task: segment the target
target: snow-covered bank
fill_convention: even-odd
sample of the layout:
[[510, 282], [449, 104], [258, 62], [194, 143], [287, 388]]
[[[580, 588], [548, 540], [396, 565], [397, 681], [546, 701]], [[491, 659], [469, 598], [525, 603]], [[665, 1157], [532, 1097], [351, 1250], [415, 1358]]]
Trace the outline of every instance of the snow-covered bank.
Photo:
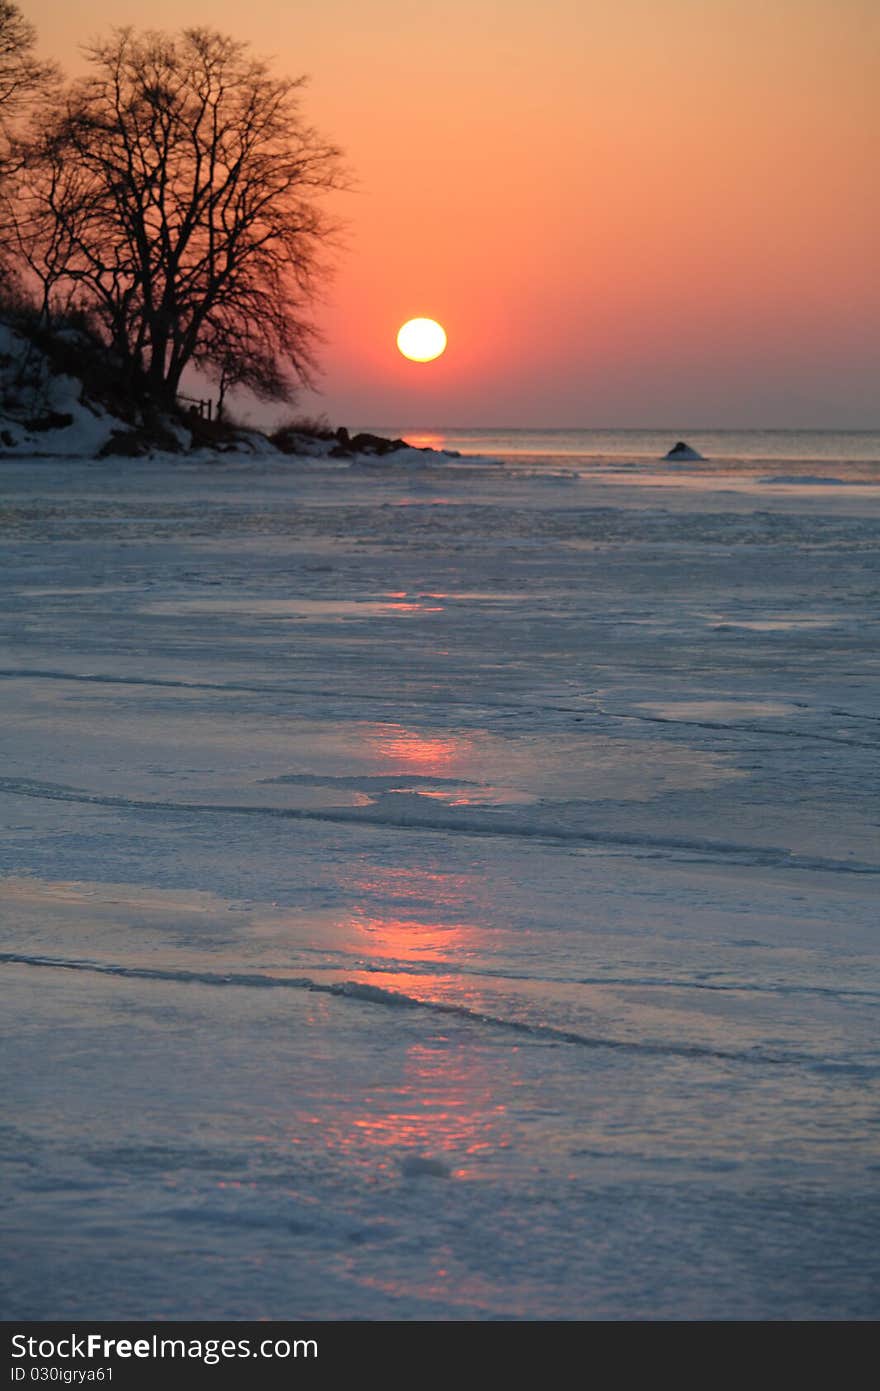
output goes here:
[[301, 460], [341, 458], [355, 464], [373, 464], [389, 455], [407, 466], [426, 462], [426, 458], [458, 458], [457, 452], [410, 447], [406, 441], [362, 433], [350, 437], [348, 431], [287, 426], [270, 437], [262, 431], [203, 418], [193, 407], [158, 411], [124, 393], [115, 379], [111, 356], [84, 332], [70, 328], [41, 333], [32, 323], [29, 332], [0, 318], [0, 455], [66, 459], [111, 456], [168, 461], [168, 453], [196, 455], [203, 461], [225, 455], [292, 456]]
[[[54, 370], [46, 355], [33, 343], [7, 323], [0, 321], [0, 453], [26, 456], [41, 454], [75, 457], [93, 457], [108, 443], [114, 430], [123, 429], [122, 423], [97, 402], [84, 397], [82, 382], [72, 375]], [[67, 334], [68, 345], [75, 353], [77, 334]]]
[[570, 476], [563, 487], [532, 471], [394, 456], [371, 465], [267, 458], [0, 461], [7, 564], [0, 629], [0, 687], [4, 709], [1, 975], [9, 1085], [2, 1155], [13, 1178], [2, 1310], [7, 1317], [869, 1317], [877, 1315], [877, 844], [879, 491], [662, 475]]

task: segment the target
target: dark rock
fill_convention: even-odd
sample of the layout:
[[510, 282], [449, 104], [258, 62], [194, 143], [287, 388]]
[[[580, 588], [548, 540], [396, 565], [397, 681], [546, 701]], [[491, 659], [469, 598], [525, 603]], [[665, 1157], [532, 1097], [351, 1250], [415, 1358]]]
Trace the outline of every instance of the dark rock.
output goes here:
[[73, 418], [72, 414], [53, 411], [48, 411], [43, 415], [29, 420], [25, 422], [26, 429], [31, 432], [45, 432], [53, 430], [66, 428], [73, 424]]
[[155, 426], [138, 430], [124, 431], [114, 430], [108, 440], [98, 452], [97, 457], [102, 458], [113, 456], [133, 458], [145, 456], [154, 450], [160, 450], [164, 452], [179, 453], [182, 445], [175, 435], [165, 428]]
[[360, 432], [350, 440], [350, 449], [356, 453], [373, 453], [381, 455], [389, 452], [395, 447], [391, 441], [367, 432]]
[[98, 452], [98, 458], [104, 458], [112, 456], [127, 457], [141, 457], [149, 453], [151, 446], [146, 436], [141, 431], [113, 431], [110, 437]]
[[399, 439], [392, 440], [366, 432], [362, 432], [349, 439], [348, 447], [352, 453], [384, 455], [409, 447], [405, 440]]
[[667, 460], [673, 461], [677, 459], [692, 460], [700, 460], [704, 457], [701, 455], [684, 441], [678, 441], [668, 452], [664, 457]]

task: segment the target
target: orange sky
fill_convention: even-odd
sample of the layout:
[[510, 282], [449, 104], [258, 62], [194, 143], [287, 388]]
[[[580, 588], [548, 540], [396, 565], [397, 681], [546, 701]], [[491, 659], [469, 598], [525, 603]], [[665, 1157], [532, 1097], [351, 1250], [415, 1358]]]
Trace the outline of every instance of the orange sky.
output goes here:
[[[880, 175], [880, 4], [875, 0], [475, 0], [308, 0], [281, 6], [274, 0], [82, 0], [21, 0], [22, 11], [38, 26], [41, 47], [74, 71], [81, 63], [75, 45], [114, 24], [209, 25], [248, 40], [290, 74], [310, 73], [306, 112], [324, 133], [345, 148], [359, 187], [343, 199], [349, 241], [321, 321], [327, 335], [323, 395], [301, 403], [351, 425], [879, 426], [880, 422]], [[429, 366], [406, 363], [394, 347], [398, 325], [416, 314], [439, 318], [450, 334], [447, 355]]]

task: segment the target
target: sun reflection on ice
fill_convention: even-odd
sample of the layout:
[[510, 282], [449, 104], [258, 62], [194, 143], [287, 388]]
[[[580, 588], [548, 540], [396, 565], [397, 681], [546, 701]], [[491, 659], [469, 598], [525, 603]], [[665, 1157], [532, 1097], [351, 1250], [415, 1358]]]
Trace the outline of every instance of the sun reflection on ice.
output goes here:
[[[408, 1047], [398, 1079], [373, 1085], [366, 1097], [358, 1093], [356, 1100], [337, 1094], [335, 1106], [324, 1114], [305, 1119], [322, 1127], [322, 1143], [354, 1164], [365, 1165], [389, 1178], [406, 1175], [413, 1158], [435, 1162], [423, 1172], [458, 1179], [479, 1177], [481, 1159], [510, 1147], [511, 1138], [506, 1105], [495, 1098], [488, 1068], [473, 1049], [451, 1043], [447, 1035], [439, 1034]], [[291, 1143], [300, 1143], [299, 1137], [292, 1136]]]
[[[376, 1030], [388, 1029], [388, 1046], [379, 1078], [367, 1086], [344, 1083], [346, 1067], [339, 1065], [340, 1088], [320, 1106], [302, 1115], [288, 1143], [311, 1146], [317, 1132], [328, 1151], [394, 1182], [478, 1177], [486, 1157], [508, 1148], [511, 1142], [506, 1108], [494, 1094], [495, 1053], [488, 1055], [444, 1029], [444, 1021], [426, 1014], [416, 1040], [408, 1042], [397, 1033], [399, 1014], [383, 1005], [374, 1022]], [[485, 890], [478, 875], [450, 873], [433, 865], [385, 865], [363, 862], [347, 886], [355, 903], [345, 923], [348, 948], [357, 959], [345, 967], [345, 980], [415, 1001], [445, 1001], [454, 1007], [478, 1012], [485, 1004], [478, 981], [458, 969], [478, 952], [480, 904]], [[327, 999], [316, 1001], [315, 1024], [326, 1038], [327, 1022], [324, 1011], [336, 1008]], [[419, 738], [396, 728], [393, 735], [411, 749]], [[444, 757], [444, 752], [428, 748], [427, 758]], [[465, 1017], [455, 1028], [469, 1026]]]
[[365, 913], [361, 910], [355, 910], [351, 923], [354, 930], [368, 939], [365, 944], [371, 954], [406, 961], [415, 960], [447, 953], [462, 945], [462, 926], [421, 922], [415, 918], [403, 918]]
[[473, 884], [466, 876], [419, 868], [397, 867], [372, 867], [353, 882], [352, 889], [365, 900], [351, 914], [350, 926], [358, 946], [372, 957], [408, 962], [447, 958], [453, 951], [458, 961], [472, 953], [471, 939], [478, 929], [465, 918], [463, 902], [466, 895], [473, 894]]
[[374, 751], [382, 758], [397, 765], [397, 771], [414, 772], [447, 776], [466, 765], [473, 746], [472, 741], [460, 735], [424, 735], [397, 725], [390, 725], [376, 732]]

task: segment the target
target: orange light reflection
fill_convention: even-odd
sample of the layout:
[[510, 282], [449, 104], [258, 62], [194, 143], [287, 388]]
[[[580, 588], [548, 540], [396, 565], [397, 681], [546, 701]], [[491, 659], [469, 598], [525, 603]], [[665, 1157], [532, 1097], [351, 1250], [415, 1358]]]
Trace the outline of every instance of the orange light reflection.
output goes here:
[[511, 1140], [506, 1105], [496, 1099], [488, 1065], [470, 1047], [451, 1047], [445, 1035], [412, 1045], [406, 1052], [401, 1077], [393, 1084], [372, 1086], [370, 1095], [353, 1116], [344, 1105], [328, 1113], [322, 1138], [331, 1150], [343, 1153], [348, 1160], [392, 1176], [398, 1174], [407, 1155], [429, 1156], [443, 1160], [452, 1178], [478, 1177], [480, 1158], [510, 1147]]
[[[371, 962], [371, 968], [354, 972], [350, 978], [414, 998], [445, 1000], [479, 1008], [483, 1000], [477, 989], [477, 978], [459, 974], [456, 969], [477, 957], [482, 949], [483, 932], [471, 914], [479, 914], [485, 888], [476, 876], [399, 866], [374, 866], [357, 876], [351, 887], [363, 900], [352, 913], [349, 924], [357, 954]], [[430, 968], [430, 975], [413, 969], [420, 961]], [[437, 968], [448, 967], [449, 974], [437, 974]]]
[[379, 732], [375, 740], [375, 751], [383, 758], [396, 764], [399, 771], [416, 771], [420, 773], [448, 774], [452, 768], [466, 766], [468, 756], [473, 748], [471, 741], [459, 735], [426, 736], [399, 726], [387, 726]]
[[446, 441], [446, 436], [438, 432], [418, 430], [406, 432], [407, 443], [414, 449], [424, 449], [428, 448], [437, 451], [443, 451]]
[[461, 954], [462, 940], [468, 927], [458, 924], [441, 924], [388, 916], [366, 915], [359, 911], [353, 916], [351, 925], [357, 933], [366, 936], [369, 940], [365, 945], [371, 955], [384, 957], [399, 961], [412, 961], [445, 956], [455, 949]]
[[[379, 865], [369, 865], [361, 868], [350, 884], [352, 892], [371, 899], [403, 905], [407, 908], [417, 907], [437, 907], [452, 911], [456, 917], [463, 914], [464, 899], [482, 898], [482, 881], [473, 875], [458, 874], [419, 867]], [[373, 917], [371, 909], [364, 907], [364, 912]]]
[[397, 867], [378, 867], [357, 877], [352, 887], [365, 901], [356, 908], [349, 922], [360, 951], [371, 957], [403, 962], [443, 960], [454, 953], [455, 959], [461, 960], [473, 954], [470, 942], [477, 930], [474, 925], [464, 920], [463, 898], [473, 892], [473, 884], [464, 876], [426, 870]]
[[[511, 1142], [506, 1106], [497, 1099], [494, 1072], [498, 1054], [483, 1052], [442, 1032], [446, 1019], [427, 1015], [418, 1039], [401, 1053], [391, 1044], [379, 1078], [349, 1096], [343, 1087], [316, 1114], [301, 1117], [299, 1133], [289, 1136], [292, 1145], [313, 1143], [306, 1138], [315, 1123], [322, 1125], [321, 1142], [345, 1155], [347, 1160], [398, 1179], [408, 1155], [440, 1159], [454, 1178], [478, 1176], [481, 1159], [508, 1147]], [[361, 864], [348, 886], [358, 901], [349, 921], [358, 954], [374, 963], [373, 969], [347, 971], [346, 978], [415, 999], [448, 1003], [479, 1011], [487, 1005], [477, 979], [456, 968], [478, 953], [481, 931], [469, 914], [478, 914], [487, 889], [477, 873], [457, 874], [427, 866]], [[397, 729], [409, 749], [419, 739]], [[318, 1018], [315, 1022], [324, 1031], [327, 1022]], [[375, 969], [386, 961], [390, 970]]]

